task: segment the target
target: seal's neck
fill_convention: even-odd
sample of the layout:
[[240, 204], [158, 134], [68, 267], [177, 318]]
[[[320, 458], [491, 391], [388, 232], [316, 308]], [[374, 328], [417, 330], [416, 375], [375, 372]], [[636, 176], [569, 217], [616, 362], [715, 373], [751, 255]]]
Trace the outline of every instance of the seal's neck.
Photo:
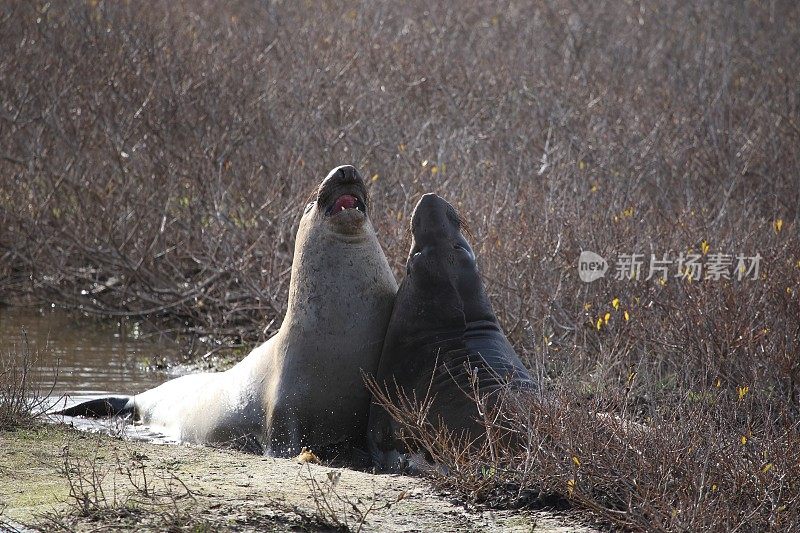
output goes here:
[[432, 330], [418, 333], [414, 335], [405, 335], [402, 341], [403, 345], [416, 347], [423, 346], [427, 348], [449, 350], [456, 346], [462, 345], [465, 332], [463, 327], [456, 328], [437, 330]]
[[403, 335], [402, 341], [405, 345], [412, 346], [424, 346], [430, 348], [437, 348], [450, 349], [462, 345], [466, 340], [474, 338], [480, 338], [487, 335], [493, 335], [498, 332], [502, 333], [501, 329], [496, 321], [490, 319], [467, 322], [465, 327], [455, 327], [436, 329], [430, 329], [413, 334], [409, 334]]
[[296, 243], [291, 276], [287, 314], [281, 329], [294, 329], [317, 337], [347, 335], [348, 329], [352, 329], [354, 320], [369, 323], [378, 319], [386, 321], [388, 317], [375, 317], [376, 310], [386, 306], [383, 302], [379, 303], [375, 299], [386, 299], [386, 292], [395, 290], [396, 286], [387, 262], [371, 226], [365, 225], [363, 234], [343, 236], [323, 226], [313, 226], [305, 228], [301, 225]]

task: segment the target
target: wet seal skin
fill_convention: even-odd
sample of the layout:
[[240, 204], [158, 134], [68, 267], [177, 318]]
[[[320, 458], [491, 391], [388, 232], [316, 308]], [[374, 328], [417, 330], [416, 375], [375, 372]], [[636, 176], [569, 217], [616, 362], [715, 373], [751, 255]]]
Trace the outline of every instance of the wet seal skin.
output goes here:
[[397, 285], [369, 218], [370, 204], [364, 181], [352, 165], [334, 168], [320, 184], [311, 202], [306, 205], [296, 236], [287, 312], [279, 332], [226, 372], [185, 375], [135, 396], [102, 398], [80, 404], [59, 413], [70, 416], [132, 415], [134, 420], [154, 426], [166, 434], [187, 442], [228, 445], [278, 456], [295, 456], [305, 447], [322, 457], [345, 454], [355, 447], [364, 446], [370, 399], [361, 375], [376, 371]]
[[[452, 206], [436, 194], [425, 194], [414, 209], [411, 223], [412, 243], [407, 262], [407, 273], [400, 285], [387, 331], [375, 381], [395, 402], [398, 397], [397, 386], [408, 397], [433, 399], [427, 419], [434, 424], [442, 421], [449, 429], [466, 434], [471, 440], [484, 434], [475, 403], [469, 396], [473, 391], [472, 380], [477, 379], [478, 393], [492, 396], [507, 384], [520, 388], [533, 387], [530, 377], [499, 325], [483, 285], [474, 253], [464, 235], [464, 222]], [[402, 470], [411, 456], [400, 437], [401, 428], [380, 405], [373, 403], [370, 409], [368, 441], [374, 466], [384, 470]]]

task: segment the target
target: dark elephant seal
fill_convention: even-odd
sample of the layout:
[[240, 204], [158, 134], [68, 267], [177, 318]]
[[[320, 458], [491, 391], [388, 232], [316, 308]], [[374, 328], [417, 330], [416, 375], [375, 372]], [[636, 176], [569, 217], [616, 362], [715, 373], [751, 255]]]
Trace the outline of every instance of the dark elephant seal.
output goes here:
[[[475, 381], [480, 395], [497, 393], [506, 383], [525, 388], [531, 387], [530, 377], [499, 325], [484, 288], [473, 251], [462, 232], [463, 223], [453, 206], [435, 194], [425, 194], [417, 204], [411, 220], [412, 243], [407, 262], [407, 274], [400, 285], [387, 331], [375, 383], [395, 402], [398, 398], [398, 387], [409, 398], [432, 398], [428, 421], [434, 424], [442, 422], [450, 429], [474, 439], [484, 434], [475, 402], [469, 398]], [[373, 402], [370, 411], [368, 441], [373, 461], [379, 468], [398, 469], [407, 451], [399, 435], [401, 428], [382, 407]]]
[[64, 416], [133, 414], [134, 418], [180, 440], [198, 443], [232, 443], [250, 448], [255, 446], [269, 454], [284, 456], [297, 454], [303, 446], [325, 456], [364, 442], [370, 399], [360, 373], [376, 371], [397, 285], [368, 216], [369, 206], [365, 184], [353, 166], [342, 166], [332, 170], [319, 187], [313, 201], [305, 207], [296, 238], [286, 316], [278, 332], [228, 371], [182, 376], [133, 397], [102, 398], [64, 410]]

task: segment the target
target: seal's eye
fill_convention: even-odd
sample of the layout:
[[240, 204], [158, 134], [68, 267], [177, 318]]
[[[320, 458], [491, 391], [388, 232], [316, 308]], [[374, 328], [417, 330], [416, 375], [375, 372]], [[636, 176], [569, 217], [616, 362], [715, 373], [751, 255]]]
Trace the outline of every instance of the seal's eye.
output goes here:
[[465, 245], [459, 242], [453, 243], [453, 248], [459, 252], [463, 252], [463, 255], [459, 254], [459, 257], [470, 260], [474, 260], [474, 254], [467, 244]]
[[406, 271], [407, 275], [411, 275], [411, 265], [414, 260], [421, 256], [421, 251], [417, 251], [412, 253], [407, 262], [407, 266]]
[[314, 206], [315, 204], [316, 203], [312, 201], [307, 204], [304, 211], [304, 214], [308, 213]]

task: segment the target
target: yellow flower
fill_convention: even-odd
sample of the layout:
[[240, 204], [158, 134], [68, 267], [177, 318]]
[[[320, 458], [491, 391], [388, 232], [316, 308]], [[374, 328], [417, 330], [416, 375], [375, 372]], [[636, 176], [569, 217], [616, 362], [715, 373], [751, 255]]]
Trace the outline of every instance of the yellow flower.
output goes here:
[[603, 322], [602, 318], [598, 317], [596, 324], [596, 329], [599, 331], [601, 328], [603, 324]]
[[773, 465], [772, 463], [766, 463], [761, 469], [762, 473], [767, 473], [768, 471], [772, 469]]
[[664, 277], [660, 277], [658, 280], [658, 282], [662, 287], [666, 285], [667, 282], [665, 278]]
[[599, 186], [597, 183], [593, 183], [590, 190], [592, 191], [590, 192], [597, 192], [598, 188], [599, 190]]
[[746, 436], [744, 435], [742, 435], [740, 439], [741, 446], [742, 445], [746, 445], [746, 444], [748, 440]]
[[379, 179], [379, 175], [376, 173], [371, 177], [371, 181], [374, 182], [375, 182]]
[[575, 479], [569, 479], [567, 482], [567, 493], [569, 497], [571, 497], [574, 491], [575, 487], [576, 484]]
[[435, 175], [438, 171], [438, 167], [435, 165], [434, 164], [431, 168], [431, 174]]
[[718, 488], [717, 484], [712, 484], [711, 489], [712, 492], [716, 492], [718, 489]]
[[620, 300], [619, 299], [615, 297], [612, 301], [612, 305], [615, 310], [617, 310], [619, 307]]
[[610, 319], [611, 315], [608, 311], [604, 316], [603, 319], [604, 323], [607, 325]]
[[777, 234], [781, 232], [783, 224], [783, 220], [781, 219], [776, 219], [773, 223], [773, 227], [776, 233]]
[[737, 387], [737, 391], [738, 395], [740, 401], [744, 399], [744, 397], [748, 394], [749, 390], [749, 386], [739, 386], [741, 387]]
[[701, 243], [701, 250], [703, 255], [706, 255], [708, 252], [710, 248], [710, 247], [709, 243], [705, 240], [704, 239]]
[[719, 378], [718, 377], [715, 381], [714, 385], [716, 388], [720, 388], [721, 386], [721, 379]]
[[586, 163], [582, 160], [580, 161], [579, 162], [579, 168], [580, 170], [584, 170], [586, 167]]
[[581, 461], [580, 460], [577, 456], [573, 455], [572, 458], [573, 463], [577, 466], [579, 466], [581, 465]]
[[623, 312], [624, 319], [625, 321], [629, 321], [630, 317], [630, 315], [628, 311], [627, 310]]

